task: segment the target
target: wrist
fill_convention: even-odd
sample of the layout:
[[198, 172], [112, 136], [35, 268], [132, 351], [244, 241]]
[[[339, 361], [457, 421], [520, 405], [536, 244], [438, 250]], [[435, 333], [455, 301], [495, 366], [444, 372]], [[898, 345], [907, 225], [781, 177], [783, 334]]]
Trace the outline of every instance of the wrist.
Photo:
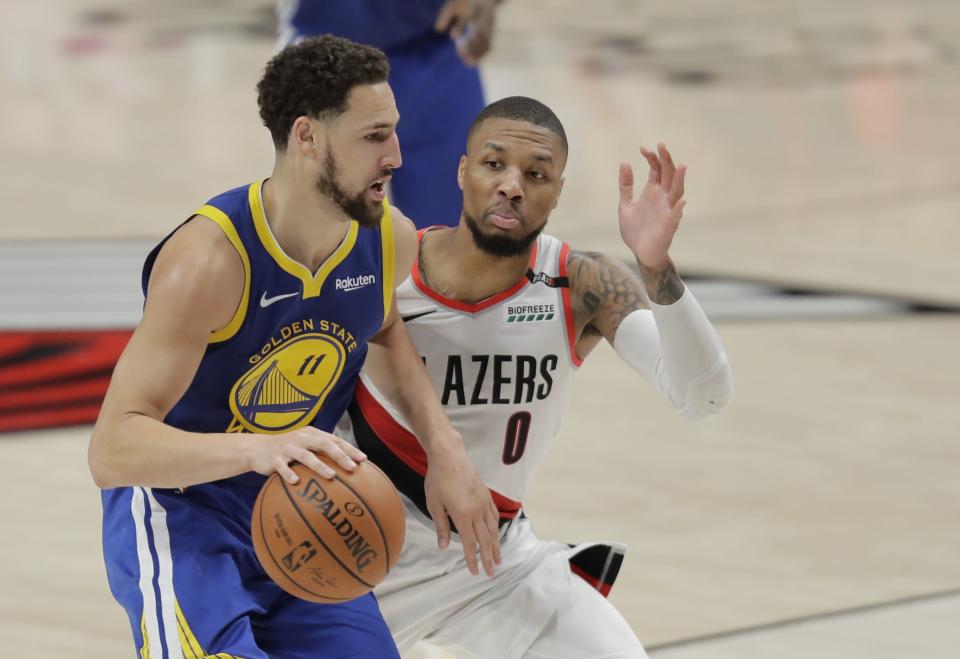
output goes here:
[[257, 435], [245, 433], [239, 433], [235, 435], [237, 444], [237, 453], [240, 457], [240, 465], [244, 473], [256, 470], [256, 439]]
[[637, 262], [647, 295], [651, 302], [662, 305], [670, 305], [677, 301], [682, 295], [685, 287], [668, 256], [665, 263], [652, 266], [645, 264], [638, 257]]
[[455, 430], [451, 426], [444, 432], [437, 432], [433, 433], [423, 441], [424, 450], [427, 455], [428, 464], [436, 460], [444, 460], [456, 455], [465, 453], [465, 447], [462, 436]]
[[663, 255], [661, 259], [645, 259], [640, 257], [637, 250], [631, 249], [635, 259], [642, 273], [648, 271], [652, 273], [658, 273], [670, 268], [673, 264], [668, 254]]

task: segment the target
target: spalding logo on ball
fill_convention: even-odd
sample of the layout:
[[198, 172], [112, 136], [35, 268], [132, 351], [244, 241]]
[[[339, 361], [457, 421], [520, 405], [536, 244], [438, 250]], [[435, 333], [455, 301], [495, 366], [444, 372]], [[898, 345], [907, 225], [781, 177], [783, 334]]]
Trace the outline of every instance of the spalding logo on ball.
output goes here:
[[319, 455], [337, 473], [333, 480], [325, 479], [298, 462], [291, 467], [300, 479], [296, 485], [289, 484], [277, 474], [270, 476], [259, 493], [253, 509], [251, 533], [256, 554], [265, 572], [284, 590], [297, 597], [319, 603], [332, 603], [352, 600], [372, 590], [397, 562], [405, 533], [404, 511], [399, 496], [387, 476], [369, 461], [361, 462], [353, 472], [347, 472], [325, 456]]

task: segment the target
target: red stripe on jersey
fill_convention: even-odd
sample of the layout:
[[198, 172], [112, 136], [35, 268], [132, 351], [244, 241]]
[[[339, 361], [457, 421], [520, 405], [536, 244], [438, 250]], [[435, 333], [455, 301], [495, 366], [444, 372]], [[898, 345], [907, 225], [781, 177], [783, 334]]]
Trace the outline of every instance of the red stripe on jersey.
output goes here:
[[520, 512], [522, 505], [521, 503], [510, 499], [493, 490], [488, 488], [492, 499], [499, 512], [501, 519], [514, 519]]
[[[445, 306], [461, 311], [476, 313], [502, 302], [515, 294], [525, 287], [529, 282], [525, 274], [521, 279], [508, 289], [474, 304], [466, 303], [449, 298], [430, 288], [422, 279], [420, 275], [419, 258], [419, 248], [411, 270], [411, 276], [415, 285], [423, 294]], [[537, 257], [539, 240], [534, 242], [528, 267], [534, 269]], [[426, 229], [418, 232], [418, 241], [421, 241], [428, 230]]]
[[613, 585], [603, 583], [588, 574], [580, 568], [571, 564], [571, 571], [589, 584], [603, 596], [607, 598]]
[[[427, 457], [417, 438], [394, 419], [380, 404], [366, 387], [362, 381], [358, 379], [355, 393], [355, 397], [365, 420], [384, 445], [405, 464], [423, 477], [427, 474]], [[522, 504], [488, 488], [494, 503], [503, 519], [514, 519], [522, 508]]]
[[[583, 359], [576, 353], [576, 339], [573, 308], [571, 303], [569, 286], [561, 289], [567, 333], [569, 353], [574, 366], [578, 367], [583, 363]], [[567, 263], [569, 251], [569, 245], [564, 243], [559, 256], [559, 277], [567, 277]]]

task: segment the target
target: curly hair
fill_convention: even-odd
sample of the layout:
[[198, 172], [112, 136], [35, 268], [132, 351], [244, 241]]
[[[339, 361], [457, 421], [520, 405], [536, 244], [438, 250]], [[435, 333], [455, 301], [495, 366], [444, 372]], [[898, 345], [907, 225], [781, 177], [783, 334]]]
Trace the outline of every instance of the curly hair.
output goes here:
[[296, 118], [304, 115], [319, 119], [338, 115], [346, 110], [348, 96], [352, 88], [358, 85], [379, 83], [388, 80], [389, 66], [385, 54], [376, 48], [331, 35], [324, 35], [305, 39], [285, 48], [274, 56], [266, 65], [264, 73], [257, 86], [259, 111], [264, 125], [269, 129], [275, 146], [282, 151], [286, 147], [290, 131]]

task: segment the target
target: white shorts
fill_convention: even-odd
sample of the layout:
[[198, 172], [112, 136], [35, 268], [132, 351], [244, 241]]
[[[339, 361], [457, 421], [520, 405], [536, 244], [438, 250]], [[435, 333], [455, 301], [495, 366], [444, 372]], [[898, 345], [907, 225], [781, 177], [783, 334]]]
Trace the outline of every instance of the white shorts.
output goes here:
[[433, 524], [407, 500], [407, 535], [398, 563], [375, 590], [382, 612], [401, 651], [408, 651], [419, 639], [440, 646], [459, 657], [482, 659], [559, 658], [568, 659], [647, 658], [638, 639], [618, 611], [584, 579], [571, 573], [570, 557], [595, 545], [570, 545], [537, 539], [527, 518], [517, 518], [501, 537], [502, 563], [491, 577], [469, 574], [460, 544], [454, 540], [446, 550], [439, 550]]

